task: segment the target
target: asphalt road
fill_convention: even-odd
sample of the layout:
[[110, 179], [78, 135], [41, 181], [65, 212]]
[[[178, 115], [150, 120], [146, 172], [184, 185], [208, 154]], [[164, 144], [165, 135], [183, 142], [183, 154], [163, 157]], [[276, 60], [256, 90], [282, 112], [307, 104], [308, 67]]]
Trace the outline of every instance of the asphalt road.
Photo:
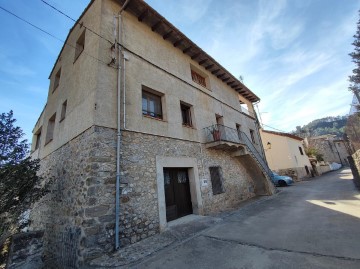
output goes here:
[[264, 199], [249, 205], [244, 209], [235, 211], [223, 221], [204, 231], [194, 237], [179, 244], [165, 249], [156, 253], [133, 268], [165, 268], [169, 269], [182, 268], [226, 268], [230, 269], [241, 268], [272, 268], [276, 269], [287, 268], [347, 268], [360, 269], [360, 193], [355, 190], [352, 180], [352, 175], [349, 169], [338, 170], [309, 181], [301, 182], [289, 187], [280, 188], [281, 192], [268, 199]]

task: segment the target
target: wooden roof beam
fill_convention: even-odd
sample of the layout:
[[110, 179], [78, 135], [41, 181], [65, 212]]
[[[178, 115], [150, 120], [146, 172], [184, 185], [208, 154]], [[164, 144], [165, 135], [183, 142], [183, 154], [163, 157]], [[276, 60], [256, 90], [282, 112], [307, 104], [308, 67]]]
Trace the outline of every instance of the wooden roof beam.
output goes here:
[[204, 59], [200, 61], [199, 64], [200, 65], [201, 65], [208, 61], [208, 59]]
[[231, 78], [229, 77], [227, 78], [223, 78], [222, 81], [225, 82], [229, 80]]
[[190, 47], [185, 48], [183, 51], [184, 54], [188, 52], [192, 49], [192, 46], [188, 46]]
[[206, 71], [207, 70], [211, 69], [214, 65], [215, 64], [211, 64], [205, 67]]
[[170, 37], [173, 32], [173, 30], [171, 30], [168, 32], [164, 35], [163, 36], [164, 41], [165, 40]]
[[176, 47], [181, 44], [181, 43], [183, 40], [184, 39], [180, 39], [174, 43], [173, 46]]
[[218, 74], [217, 78], [220, 78], [226, 75], [226, 73], [223, 73], [219, 75]]
[[162, 21], [159, 21], [156, 23], [151, 27], [152, 31], [156, 31], [156, 30], [162, 23]]
[[147, 9], [143, 12], [142, 12], [138, 18], [138, 21], [142, 22], [144, 18], [148, 15], [149, 10]]
[[215, 74], [221, 70], [219, 69], [217, 69], [213, 71], [210, 73]]
[[200, 52], [195, 54], [190, 58], [194, 60], [195, 59], [202, 54]]

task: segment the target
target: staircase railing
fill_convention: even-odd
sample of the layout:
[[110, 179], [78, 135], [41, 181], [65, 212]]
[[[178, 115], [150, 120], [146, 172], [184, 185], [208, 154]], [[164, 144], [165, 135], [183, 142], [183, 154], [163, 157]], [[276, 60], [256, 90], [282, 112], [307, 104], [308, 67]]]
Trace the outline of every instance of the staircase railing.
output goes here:
[[270, 169], [265, 161], [255, 147], [251, 141], [244, 132], [240, 131], [239, 132], [241, 133], [241, 137], [242, 137], [245, 144], [249, 150], [252, 156], [256, 159], [263, 169], [263, 171], [267, 174], [270, 179], [272, 174], [272, 173]]
[[259, 163], [260, 167], [268, 176], [270, 178], [272, 173], [267, 164], [263, 158], [254, 146], [252, 142], [244, 132], [220, 124], [217, 124], [204, 128], [205, 134], [205, 143], [211, 142], [222, 141], [236, 143], [245, 145], [248, 150], [250, 155]]

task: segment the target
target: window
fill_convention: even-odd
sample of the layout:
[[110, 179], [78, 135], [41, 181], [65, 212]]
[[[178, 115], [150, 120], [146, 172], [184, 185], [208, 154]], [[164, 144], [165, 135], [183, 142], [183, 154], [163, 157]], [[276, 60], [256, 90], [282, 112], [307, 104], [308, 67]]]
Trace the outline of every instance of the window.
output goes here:
[[143, 115], [149, 116], [154, 118], [163, 119], [162, 111], [161, 96], [157, 94], [150, 92], [147, 90], [143, 88], [142, 93], [142, 111]]
[[241, 141], [241, 125], [240, 124], [236, 124], [236, 128], [238, 137]]
[[78, 39], [76, 43], [75, 50], [75, 52], [74, 63], [80, 55], [84, 49], [85, 41], [85, 30], [84, 30]]
[[252, 143], [255, 144], [256, 144], [255, 139], [255, 137], [254, 130], [250, 129], [250, 134]]
[[46, 135], [45, 144], [47, 144], [53, 140], [53, 136], [55, 124], [56, 114], [55, 112], [51, 118], [50, 118], [48, 122], [47, 131]]
[[222, 169], [218, 166], [214, 166], [216, 167], [209, 167], [211, 180], [212, 184], [212, 189], [213, 195], [215, 195], [220, 194], [225, 192], [223, 185]]
[[36, 138], [35, 146], [35, 150], [36, 150], [40, 147], [41, 139], [41, 126], [35, 134]]
[[65, 100], [65, 101], [62, 105], [61, 113], [60, 122], [65, 119], [67, 106], [67, 100]]
[[197, 83], [205, 87], [207, 87], [205, 77], [201, 76], [200, 74], [193, 70], [191, 70], [191, 72], [192, 80]]
[[303, 147], [299, 147], [300, 154], [303, 155], [304, 155], [302, 148]]
[[191, 111], [191, 106], [181, 103], [180, 103], [182, 118], [182, 124], [185, 126], [192, 126]]
[[59, 85], [61, 73], [61, 69], [59, 69], [55, 76], [54, 80], [54, 84], [53, 91], [55, 91], [55, 90]]

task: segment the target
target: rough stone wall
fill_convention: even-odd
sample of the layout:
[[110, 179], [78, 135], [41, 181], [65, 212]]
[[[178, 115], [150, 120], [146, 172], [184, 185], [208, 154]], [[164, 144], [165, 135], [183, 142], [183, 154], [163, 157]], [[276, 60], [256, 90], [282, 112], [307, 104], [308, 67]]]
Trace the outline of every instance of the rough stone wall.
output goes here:
[[44, 183], [51, 182], [51, 192], [35, 204], [31, 213], [32, 229], [44, 229], [45, 259], [48, 268], [64, 268], [68, 266], [80, 267], [85, 259], [94, 257], [113, 248], [114, 208], [115, 174], [115, 153], [116, 145], [114, 137], [114, 130], [97, 127], [92, 127], [83, 133], [43, 159], [41, 163], [40, 174], [44, 179]]
[[353, 176], [353, 180], [356, 187], [360, 190], [360, 149], [353, 154], [353, 155], [348, 157], [348, 159]]
[[[124, 180], [129, 183], [125, 194], [122, 195], [122, 208], [126, 215], [121, 218], [127, 222], [131, 222], [133, 218], [138, 218], [137, 221], [141, 221], [139, 215], [145, 217], [146, 221], [152, 223], [157, 227], [159, 225], [157, 188], [156, 173], [156, 156], [183, 157], [187, 157], [196, 158], [199, 172], [199, 178], [205, 178], [210, 179], [209, 166], [222, 166], [225, 193], [214, 195], [212, 193], [211, 182], [209, 179], [209, 185], [201, 190], [204, 213], [206, 214], [219, 211], [228, 207], [233, 207], [242, 200], [247, 199], [254, 196], [254, 182], [250, 175], [241, 161], [236, 158], [230, 156], [230, 153], [222, 150], [206, 149], [204, 145], [197, 143], [156, 136], [143, 134], [132, 132], [123, 132], [122, 161], [122, 168]], [[131, 226], [129, 223], [125, 228], [125, 234], [131, 234]], [[132, 237], [131, 242], [138, 241], [140, 236], [137, 234], [137, 238]]]
[[323, 156], [324, 160], [328, 162], [332, 162], [341, 163], [339, 159], [339, 157], [336, 150], [336, 146], [333, 141], [329, 140], [321, 139], [311, 139], [310, 137], [309, 142], [309, 147], [312, 147], [317, 149]]
[[[115, 208], [116, 148], [116, 130], [94, 126], [42, 160], [40, 173], [44, 178], [44, 184], [51, 181], [51, 192], [34, 205], [31, 215], [32, 229], [45, 229], [44, 239], [45, 261], [47, 268], [66, 268], [81, 267], [87, 261], [114, 249]], [[254, 180], [266, 180], [259, 178], [255, 179], [248, 169], [252, 169], [226, 151], [209, 149], [198, 143], [138, 133], [122, 131], [121, 162], [120, 242], [122, 246], [133, 243], [159, 232], [159, 221], [156, 164], [156, 156], [183, 157], [196, 158], [200, 179], [207, 178], [210, 185], [201, 188], [201, 192], [203, 207], [203, 213], [207, 214], [220, 211], [227, 208], [236, 206], [239, 202], [254, 196]], [[223, 173], [224, 194], [212, 195], [209, 166], [221, 166]]]
[[301, 181], [301, 179], [307, 178], [311, 177], [311, 171], [312, 167], [308, 167], [309, 171], [309, 174], [307, 174], [305, 167], [296, 167], [292, 168], [286, 169], [281, 169], [277, 171], [278, 174], [292, 177], [294, 181]]
[[43, 268], [43, 258], [42, 260], [43, 252], [43, 231], [37, 231], [35, 232], [20, 233], [12, 236], [11, 245], [7, 265], [7, 269], [34, 269]]

